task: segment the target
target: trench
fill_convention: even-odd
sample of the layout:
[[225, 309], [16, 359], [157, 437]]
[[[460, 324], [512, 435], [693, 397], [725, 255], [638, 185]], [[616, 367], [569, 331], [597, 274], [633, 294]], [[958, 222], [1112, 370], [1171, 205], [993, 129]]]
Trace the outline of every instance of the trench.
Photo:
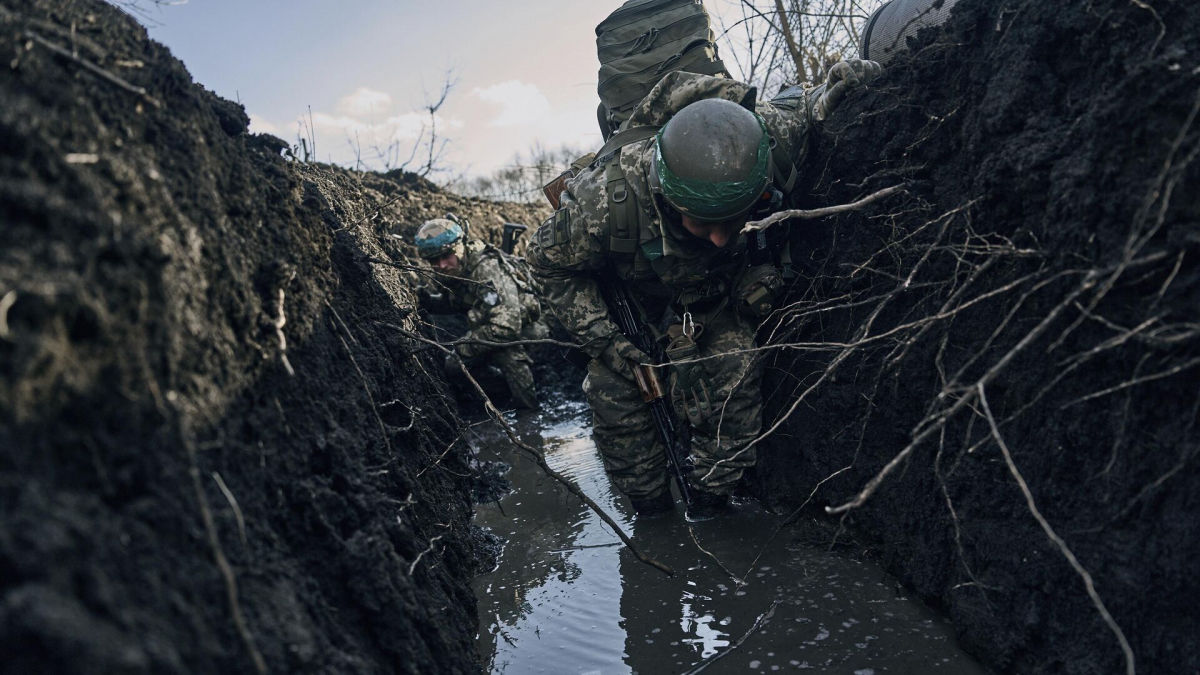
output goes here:
[[509, 418], [522, 440], [543, 450], [548, 464], [577, 483], [587, 495], [608, 512], [646, 553], [676, 570], [673, 578], [638, 561], [594, 513], [512, 446], [494, 424], [477, 426], [469, 432], [472, 451], [480, 461], [506, 463], [512, 490], [497, 501], [478, 505], [474, 522], [505, 540], [496, 568], [473, 579], [480, 619], [476, 643], [480, 660], [491, 673], [602, 673], [767, 672], [805, 670], [871, 675], [875, 673], [988, 673], [956, 644], [952, 627], [933, 611], [908, 595], [893, 578], [853, 547], [831, 546], [837, 525], [804, 518], [780, 528], [789, 514], [773, 514], [754, 501], [740, 503], [724, 517], [693, 525], [695, 542], [682, 515], [682, 505], [666, 517], [639, 520], [611, 485], [590, 435], [590, 413], [582, 400], [560, 397], [537, 412]]

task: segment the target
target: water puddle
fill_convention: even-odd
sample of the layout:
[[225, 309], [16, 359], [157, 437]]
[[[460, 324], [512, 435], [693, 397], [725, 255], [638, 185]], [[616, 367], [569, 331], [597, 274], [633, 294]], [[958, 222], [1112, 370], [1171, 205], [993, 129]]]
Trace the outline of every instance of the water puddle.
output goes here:
[[695, 542], [680, 511], [662, 519], [637, 519], [611, 486], [591, 439], [586, 403], [567, 400], [513, 421], [518, 432], [529, 445], [543, 448], [549, 465], [577, 482], [586, 494], [612, 515], [643, 550], [676, 570], [673, 578], [637, 560], [599, 518], [507, 442], [497, 428], [477, 427], [471, 439], [481, 459], [507, 461], [514, 490], [498, 502], [477, 507], [475, 522], [507, 540], [497, 568], [473, 580], [481, 617], [477, 645], [483, 662], [491, 673], [686, 673], [736, 673], [804, 670], [865, 675], [888, 673], [988, 673], [955, 645], [951, 628], [923, 605], [907, 597], [894, 581], [875, 566], [819, 546], [802, 544], [789, 527], [771, 539], [782, 519], [750, 503], [722, 518], [694, 525]]

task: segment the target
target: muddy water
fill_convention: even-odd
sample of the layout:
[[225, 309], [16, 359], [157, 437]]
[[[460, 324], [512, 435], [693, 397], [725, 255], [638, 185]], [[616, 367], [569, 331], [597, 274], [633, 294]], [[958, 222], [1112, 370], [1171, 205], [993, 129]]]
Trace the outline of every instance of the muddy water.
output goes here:
[[542, 448], [551, 467], [568, 476], [609, 513], [646, 553], [674, 568], [674, 578], [637, 561], [598, 517], [510, 446], [496, 429], [478, 429], [472, 442], [481, 459], [501, 460], [513, 465], [507, 476], [515, 490], [498, 502], [478, 507], [475, 521], [507, 540], [498, 568], [473, 580], [481, 614], [477, 645], [483, 662], [491, 673], [684, 673], [700, 667], [707, 673], [802, 671], [864, 675], [879, 673], [987, 673], [956, 646], [950, 627], [904, 593], [878, 568], [822, 546], [800, 543], [795, 528], [778, 529], [782, 518], [745, 503], [723, 518], [688, 526], [680, 511], [665, 518], [638, 519], [610, 484], [590, 437], [586, 404], [563, 400], [542, 412], [514, 419], [514, 426], [528, 444]]

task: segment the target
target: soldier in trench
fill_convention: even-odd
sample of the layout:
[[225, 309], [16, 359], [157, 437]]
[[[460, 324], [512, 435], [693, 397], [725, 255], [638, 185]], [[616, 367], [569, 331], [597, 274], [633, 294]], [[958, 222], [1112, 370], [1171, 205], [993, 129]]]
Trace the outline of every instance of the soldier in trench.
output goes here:
[[421, 306], [432, 313], [466, 313], [468, 331], [455, 346], [455, 353], [446, 357], [445, 367], [448, 378], [461, 377], [461, 365], [465, 363], [468, 368], [495, 366], [507, 383], [514, 406], [530, 409], [538, 406], [530, 358], [523, 345], [506, 343], [547, 337], [549, 331], [541, 316], [541, 308], [531, 280], [519, 261], [508, 256], [490, 244], [469, 238], [461, 222], [452, 216], [423, 223], [414, 238], [418, 254], [428, 261], [438, 275], [437, 292], [421, 287]]
[[874, 78], [882, 70], [875, 62], [855, 60], [834, 64], [824, 85], [810, 91], [797, 86], [786, 89], [768, 103], [756, 103], [756, 89], [733, 79], [677, 71], [667, 75], [643, 98], [615, 136], [641, 126], [655, 133], [610, 149], [604, 147], [593, 162], [566, 183], [558, 209], [538, 230], [526, 254], [547, 304], [590, 357], [583, 387], [593, 413], [593, 436], [611, 478], [641, 516], [673, 510], [663, 443], [635, 380], [633, 365], [654, 363], [618, 329], [603, 298], [600, 284], [624, 283], [640, 310], [642, 320], [660, 335], [670, 362], [669, 391], [675, 412], [690, 424], [689, 520], [708, 519], [726, 509], [734, 486], [757, 459], [752, 444], [762, 425], [761, 363], [754, 354], [756, 330], [782, 289], [782, 230], [748, 239], [739, 234], [746, 221], [788, 206], [811, 126], [826, 116], [848, 90]]

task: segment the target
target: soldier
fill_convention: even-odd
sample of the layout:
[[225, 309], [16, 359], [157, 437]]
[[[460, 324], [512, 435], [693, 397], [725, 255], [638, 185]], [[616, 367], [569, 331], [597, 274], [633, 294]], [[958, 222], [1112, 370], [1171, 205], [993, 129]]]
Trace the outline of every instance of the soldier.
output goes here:
[[755, 105], [755, 88], [728, 78], [676, 71], [659, 80], [589, 167], [566, 183], [558, 211], [539, 228], [527, 254], [548, 305], [591, 358], [583, 388], [593, 412], [594, 437], [611, 478], [642, 516], [672, 509], [664, 449], [634, 378], [632, 364], [651, 364], [653, 360], [627, 340], [610, 317], [598, 284], [625, 283], [649, 326], [669, 325], [663, 336], [672, 365], [669, 382], [675, 410], [690, 423], [689, 519], [706, 519], [725, 509], [735, 484], [756, 459], [752, 443], [762, 424], [761, 364], [753, 355], [756, 331], [783, 285], [776, 258], [778, 246], [751, 245], [738, 233], [750, 217], [781, 208], [794, 185], [812, 123], [825, 117], [848, 89], [880, 73], [877, 63], [857, 60], [835, 64], [825, 85], [810, 91], [793, 86], [768, 103]]
[[422, 293], [422, 304], [434, 313], [466, 312], [468, 332], [455, 347], [455, 354], [447, 358], [446, 369], [449, 376], [460, 376], [460, 360], [470, 366], [495, 365], [507, 382], [514, 404], [523, 408], [537, 408], [537, 402], [530, 358], [522, 345], [496, 346], [492, 344], [547, 337], [548, 329], [541, 320], [540, 304], [529, 279], [517, 262], [485, 242], [469, 239], [459, 222], [447, 218], [427, 221], [418, 230], [415, 240], [419, 255], [427, 260], [441, 276], [444, 293]]

